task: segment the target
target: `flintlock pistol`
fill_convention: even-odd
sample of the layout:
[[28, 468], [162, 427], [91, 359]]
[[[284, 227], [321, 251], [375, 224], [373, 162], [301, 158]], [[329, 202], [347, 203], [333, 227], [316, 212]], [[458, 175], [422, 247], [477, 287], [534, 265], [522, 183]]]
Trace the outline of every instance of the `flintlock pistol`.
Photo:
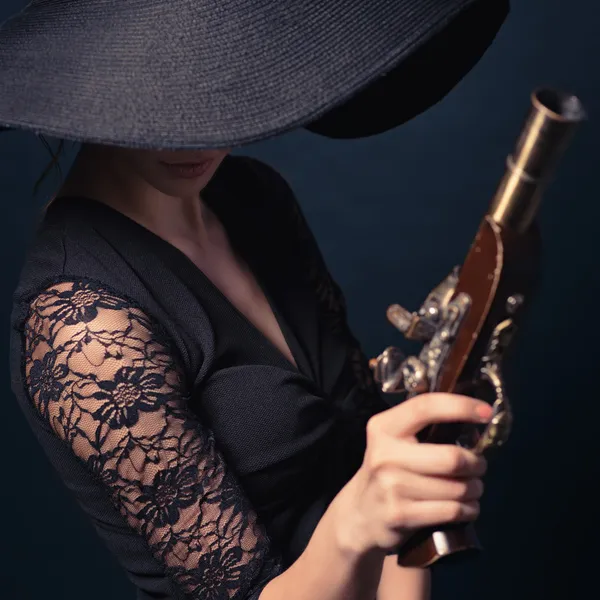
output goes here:
[[[458, 423], [432, 425], [420, 433], [419, 440], [430, 443], [459, 444], [480, 454], [504, 444], [509, 436], [513, 418], [503, 379], [502, 361], [536, 285], [540, 269], [541, 242], [536, 217], [542, 195], [578, 124], [587, 117], [579, 98], [561, 91], [547, 88], [535, 90], [531, 97], [531, 106], [513, 152], [507, 157], [505, 172], [462, 265], [455, 268], [427, 297], [418, 312], [410, 312], [397, 304], [389, 306], [386, 318], [408, 339], [424, 343], [419, 355], [405, 357], [396, 347], [389, 347], [370, 363], [375, 378], [384, 393], [404, 393], [408, 397], [427, 392], [461, 393], [489, 401], [494, 410], [491, 422], [482, 428]], [[482, 550], [473, 524], [453, 524], [418, 531], [398, 551], [398, 565], [423, 568], [463, 552]]]

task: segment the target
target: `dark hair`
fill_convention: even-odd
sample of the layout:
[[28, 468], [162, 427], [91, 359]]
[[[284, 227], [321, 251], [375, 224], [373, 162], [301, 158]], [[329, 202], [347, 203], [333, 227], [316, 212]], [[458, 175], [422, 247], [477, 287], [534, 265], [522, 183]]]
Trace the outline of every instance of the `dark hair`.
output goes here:
[[54, 150], [48, 140], [44, 136], [40, 135], [38, 137], [43, 145], [52, 158], [34, 184], [33, 195], [36, 196], [41, 186], [53, 169], [57, 173], [62, 183], [63, 176], [60, 164], [60, 159], [65, 147], [64, 140], [60, 140], [56, 149]]

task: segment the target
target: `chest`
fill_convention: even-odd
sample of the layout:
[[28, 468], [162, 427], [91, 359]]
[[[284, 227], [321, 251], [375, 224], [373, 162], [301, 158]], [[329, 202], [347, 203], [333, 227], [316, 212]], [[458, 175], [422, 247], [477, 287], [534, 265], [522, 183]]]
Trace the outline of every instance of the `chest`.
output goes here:
[[220, 230], [213, 235], [213, 241], [200, 250], [192, 245], [184, 245], [180, 248], [214, 287], [223, 300], [234, 310], [289, 362], [296, 368], [296, 360], [272, 306], [256, 275], [247, 264], [235, 253], [224, 232]]

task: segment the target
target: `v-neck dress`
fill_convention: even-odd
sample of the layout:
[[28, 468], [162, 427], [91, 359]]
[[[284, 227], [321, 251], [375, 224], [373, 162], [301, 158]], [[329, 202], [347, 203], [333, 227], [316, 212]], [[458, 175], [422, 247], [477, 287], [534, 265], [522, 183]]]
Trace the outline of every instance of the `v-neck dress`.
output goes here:
[[296, 362], [296, 367], [256, 328], [182, 252], [126, 216], [100, 202], [84, 198], [59, 198], [50, 205], [32, 244], [15, 294], [11, 343], [12, 383], [17, 400], [48, 458], [135, 585], [140, 599], [256, 600], [267, 583], [288, 567], [303, 551], [328, 504], [359, 467], [365, 448], [365, 426], [369, 417], [387, 407], [373, 383], [364, 355], [348, 328], [342, 293], [330, 276], [315, 241], [287, 183], [270, 166], [246, 157], [227, 157], [202, 197], [221, 221], [233, 247], [252, 270], [270, 304]]

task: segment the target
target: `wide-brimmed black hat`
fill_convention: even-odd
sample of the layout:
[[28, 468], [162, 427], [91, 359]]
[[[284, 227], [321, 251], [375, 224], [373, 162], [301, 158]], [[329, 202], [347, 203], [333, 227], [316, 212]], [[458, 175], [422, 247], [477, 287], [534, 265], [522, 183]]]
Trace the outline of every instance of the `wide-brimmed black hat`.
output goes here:
[[412, 118], [445, 96], [474, 66], [490, 44], [508, 12], [508, 0], [34, 0], [0, 27], [0, 126], [28, 130], [58, 138], [132, 147], [184, 149], [228, 147], [256, 141], [299, 127], [337, 138], [361, 137], [384, 131]]

